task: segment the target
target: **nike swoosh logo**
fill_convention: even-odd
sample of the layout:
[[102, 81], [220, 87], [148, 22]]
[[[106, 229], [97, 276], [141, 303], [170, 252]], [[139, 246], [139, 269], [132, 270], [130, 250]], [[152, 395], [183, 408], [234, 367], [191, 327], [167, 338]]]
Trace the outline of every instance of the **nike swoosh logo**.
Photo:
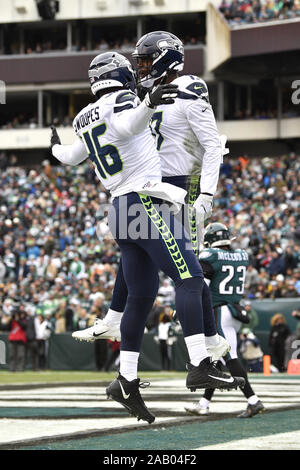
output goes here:
[[121, 390], [123, 396], [126, 401], [129, 397], [130, 395], [131, 394], [126, 394], [124, 389], [120, 381], [119, 382], [119, 383]]
[[97, 337], [104, 334], [105, 333], [109, 331], [110, 330], [107, 330], [98, 334], [95, 334], [95, 332], [93, 332], [93, 336], [96, 337]]
[[194, 85], [194, 89], [197, 89], [195, 90], [203, 88], [203, 85], [197, 86], [198, 85]]
[[228, 383], [232, 383], [234, 382], [234, 378], [232, 377], [228, 379], [216, 377], [209, 375], [208, 376], [214, 379], [223, 381]]

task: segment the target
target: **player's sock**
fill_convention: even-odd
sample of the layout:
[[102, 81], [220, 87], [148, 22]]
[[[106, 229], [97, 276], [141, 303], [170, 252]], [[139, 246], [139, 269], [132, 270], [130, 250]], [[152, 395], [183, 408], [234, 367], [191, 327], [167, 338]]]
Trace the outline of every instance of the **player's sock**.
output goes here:
[[118, 312], [110, 308], [107, 313], [105, 317], [105, 322], [110, 326], [114, 325], [119, 325], [121, 321], [124, 312]]
[[120, 373], [126, 380], [131, 381], [135, 379], [137, 379], [137, 374], [138, 364], [139, 354], [138, 352], [130, 351], [120, 351]]
[[204, 359], [209, 356], [208, 355], [207, 350], [205, 344], [205, 338], [204, 334], [198, 334], [190, 336], [184, 338], [187, 348], [191, 364], [197, 367], [203, 359]]
[[247, 373], [238, 359], [232, 359], [228, 361], [227, 360], [226, 365], [232, 376], [237, 376], [245, 378], [245, 384], [243, 388], [241, 388], [242, 391], [244, 395], [247, 399], [255, 394], [248, 380], [248, 378]]
[[219, 335], [217, 334], [210, 336], [205, 336], [205, 340], [206, 344], [207, 347], [212, 346], [216, 346], [219, 342]]
[[[208, 399], [204, 397], [202, 397], [199, 402], [201, 408], [209, 408], [210, 403], [210, 399]], [[213, 390], [214, 392], [214, 389], [206, 389], [209, 390]], [[206, 394], [206, 391], [205, 392]]]
[[251, 405], [255, 405], [259, 400], [259, 399], [255, 394], [251, 396], [248, 399], [248, 403]]

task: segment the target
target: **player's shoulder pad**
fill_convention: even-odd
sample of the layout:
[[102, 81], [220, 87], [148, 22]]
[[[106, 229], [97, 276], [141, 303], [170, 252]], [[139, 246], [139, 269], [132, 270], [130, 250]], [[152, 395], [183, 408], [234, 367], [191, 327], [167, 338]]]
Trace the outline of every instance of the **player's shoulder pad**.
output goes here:
[[200, 262], [201, 260], [209, 262], [214, 258], [214, 254], [215, 254], [213, 250], [209, 248], [205, 248], [207, 249], [202, 250], [199, 255], [199, 258]]
[[179, 92], [178, 97], [179, 99], [192, 100], [202, 99], [208, 103], [209, 103], [209, 98], [208, 89], [206, 84], [203, 79], [197, 76], [191, 75], [184, 75], [175, 79], [172, 83], [177, 84], [179, 88]]
[[89, 111], [93, 104], [94, 103], [90, 103], [86, 106], [80, 111], [78, 113], [73, 120], [73, 121], [72, 125], [75, 132], [78, 136], [78, 133], [82, 126], [82, 121], [85, 121], [85, 115], [87, 115]]
[[139, 99], [135, 93], [134, 93], [130, 90], [122, 90], [116, 93], [115, 92], [114, 107], [114, 113], [117, 113], [127, 109], [130, 109], [136, 107], [139, 101]]

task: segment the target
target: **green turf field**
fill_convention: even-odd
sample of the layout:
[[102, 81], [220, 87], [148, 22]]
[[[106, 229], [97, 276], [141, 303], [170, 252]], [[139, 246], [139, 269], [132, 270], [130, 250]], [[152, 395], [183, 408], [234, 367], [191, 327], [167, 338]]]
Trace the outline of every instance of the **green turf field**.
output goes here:
[[[18, 372], [0, 371], [0, 385], [15, 384], [46, 383], [63, 383], [80, 382], [103, 381], [112, 381], [118, 373], [114, 372], [105, 373], [107, 372], [87, 371], [56, 371], [50, 370], [34, 372], [32, 371]], [[166, 378], [184, 378], [186, 374], [183, 372], [153, 372], [149, 371], [141, 373], [141, 377], [145, 377], [153, 379]]]
[[216, 392], [210, 407], [210, 416], [189, 416], [184, 409], [184, 405], [200, 398], [203, 392], [190, 393], [185, 386], [186, 372], [141, 372], [141, 380], [150, 380], [151, 386], [141, 392], [148, 407], [157, 418], [151, 426], [130, 416], [121, 405], [111, 400], [107, 400], [106, 387], [116, 376], [115, 372], [108, 373], [76, 371], [52, 371], [15, 373], [0, 371], [0, 450], [69, 450], [126, 451], [164, 450], [168, 451], [213, 450], [300, 450], [300, 376], [283, 374], [276, 374], [266, 377], [262, 374], [250, 374], [249, 379], [256, 392], [265, 405], [265, 412], [250, 419], [242, 420], [236, 417], [247, 405], [245, 398], [240, 390]]

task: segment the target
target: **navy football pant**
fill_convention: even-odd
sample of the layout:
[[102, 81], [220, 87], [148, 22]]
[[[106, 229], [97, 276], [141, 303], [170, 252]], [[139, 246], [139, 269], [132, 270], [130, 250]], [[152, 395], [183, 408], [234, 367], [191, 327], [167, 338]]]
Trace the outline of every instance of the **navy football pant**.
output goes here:
[[[175, 177], [164, 177], [163, 181], [181, 188], [187, 190], [187, 202], [188, 206], [176, 216], [187, 228], [191, 242], [190, 248], [192, 248], [196, 256], [199, 254], [199, 234], [197, 231], [196, 222], [194, 213], [192, 213], [191, 208], [199, 194], [199, 176], [177, 176]], [[128, 292], [122, 269], [122, 262], [120, 262], [115, 284], [111, 305], [110, 308], [118, 312], [123, 312], [126, 304]], [[202, 300], [204, 315], [204, 331], [206, 336], [212, 336], [216, 334], [216, 326], [213, 312], [211, 294], [209, 289], [204, 282], [202, 293]]]
[[[121, 324], [121, 350], [136, 351], [140, 350], [146, 320], [156, 297], [159, 285], [158, 270], [161, 270], [174, 281], [176, 292], [176, 311], [183, 330], [184, 337], [204, 332], [204, 325], [202, 301], [202, 292], [205, 287], [202, 269], [193, 251], [186, 248], [190, 242], [187, 234], [178, 220], [171, 214], [165, 203], [163, 210], [156, 205], [163, 201], [134, 193], [129, 194], [115, 199], [109, 215], [109, 223], [110, 229], [121, 250], [122, 258], [122, 263], [121, 267], [125, 282], [123, 282], [120, 269], [116, 280], [117, 287], [124, 290], [123, 302], [125, 298], [125, 283], [127, 287], [127, 300]], [[122, 311], [120, 300], [114, 300], [111, 305], [112, 310]]]

